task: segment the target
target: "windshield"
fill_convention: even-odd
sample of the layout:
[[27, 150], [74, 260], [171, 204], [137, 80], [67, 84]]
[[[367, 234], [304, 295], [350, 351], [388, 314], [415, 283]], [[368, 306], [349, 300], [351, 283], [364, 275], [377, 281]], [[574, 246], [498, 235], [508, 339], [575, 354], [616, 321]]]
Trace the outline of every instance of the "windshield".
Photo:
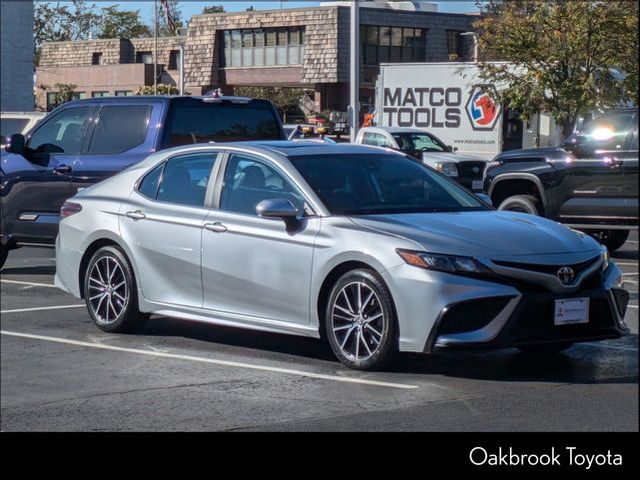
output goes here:
[[421, 152], [448, 152], [449, 150], [445, 144], [435, 136], [425, 133], [392, 133], [393, 136], [401, 150], [406, 153]]
[[634, 117], [635, 112], [621, 112], [605, 115], [585, 122], [578, 133], [585, 138], [585, 142], [593, 145], [598, 148], [607, 149], [622, 149], [630, 125]]
[[320, 155], [301, 157], [290, 157], [289, 159], [332, 214], [337, 215], [450, 212], [488, 209], [473, 195], [442, 175], [416, 161], [400, 155], [384, 154], [333, 155]]

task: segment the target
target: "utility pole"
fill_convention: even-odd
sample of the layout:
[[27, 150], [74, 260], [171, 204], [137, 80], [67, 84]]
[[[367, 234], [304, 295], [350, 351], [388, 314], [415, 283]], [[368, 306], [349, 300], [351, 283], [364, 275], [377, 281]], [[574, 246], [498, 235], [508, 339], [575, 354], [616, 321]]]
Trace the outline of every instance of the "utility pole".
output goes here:
[[157, 0], [154, 0], [154, 60], [154, 70], [153, 74], [154, 78], [154, 95], [157, 95], [157, 63], [158, 41], [158, 9]]
[[360, 57], [359, 52], [360, 48], [359, 35], [359, 0], [354, 0], [351, 5], [350, 16], [350, 103], [348, 112], [350, 129], [350, 139], [353, 143], [356, 137], [359, 125], [359, 90], [360, 83], [359, 79], [360, 69]]

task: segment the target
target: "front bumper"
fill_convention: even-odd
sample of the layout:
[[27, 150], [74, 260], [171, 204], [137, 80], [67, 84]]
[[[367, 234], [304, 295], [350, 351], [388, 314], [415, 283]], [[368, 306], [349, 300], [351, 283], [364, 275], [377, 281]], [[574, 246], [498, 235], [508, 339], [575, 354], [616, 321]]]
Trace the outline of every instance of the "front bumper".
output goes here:
[[[616, 265], [611, 264], [603, 274], [600, 285], [582, 288], [571, 294], [553, 292], [543, 289], [520, 289], [520, 296], [505, 299], [505, 307], [485, 325], [474, 330], [451, 333], [452, 329], [451, 322], [447, 323], [448, 313], [454, 311], [455, 305], [440, 316], [425, 347], [427, 352], [443, 348], [501, 348], [560, 342], [580, 342], [618, 338], [630, 332], [624, 321], [629, 295], [622, 287], [622, 273]], [[589, 297], [589, 323], [559, 325], [554, 325], [554, 303], [556, 299]], [[483, 316], [479, 310], [478, 315]]]

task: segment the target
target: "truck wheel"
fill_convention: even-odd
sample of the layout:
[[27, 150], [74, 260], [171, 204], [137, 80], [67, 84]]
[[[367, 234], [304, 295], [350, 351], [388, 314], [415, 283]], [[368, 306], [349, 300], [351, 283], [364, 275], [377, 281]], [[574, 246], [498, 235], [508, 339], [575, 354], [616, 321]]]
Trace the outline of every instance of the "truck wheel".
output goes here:
[[497, 210], [508, 211], [512, 211], [530, 214], [533, 215], [540, 215], [539, 202], [534, 196], [526, 195], [517, 195], [506, 198], [499, 206]]
[[628, 230], [594, 230], [586, 232], [589, 234], [601, 243], [606, 246], [609, 251], [613, 252], [622, 247], [628, 238], [630, 231]]

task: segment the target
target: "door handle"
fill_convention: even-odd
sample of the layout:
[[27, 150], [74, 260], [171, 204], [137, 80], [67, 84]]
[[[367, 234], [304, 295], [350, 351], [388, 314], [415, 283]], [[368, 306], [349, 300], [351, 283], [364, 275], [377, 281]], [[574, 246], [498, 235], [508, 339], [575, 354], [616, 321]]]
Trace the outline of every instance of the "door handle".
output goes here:
[[60, 165], [53, 168], [53, 172], [57, 174], [67, 174], [71, 173], [72, 170], [71, 166], [67, 165]]
[[227, 227], [223, 225], [223, 224], [219, 222], [214, 222], [216, 223], [205, 223], [204, 226], [205, 229], [214, 232], [218, 233], [222, 233], [227, 231]]
[[146, 215], [139, 210], [135, 210], [137, 211], [129, 211], [125, 213], [125, 216], [132, 219], [137, 220], [145, 219]]
[[623, 161], [615, 159], [612, 159], [609, 164], [609, 167], [613, 169], [615, 169], [619, 168], [623, 166]]

